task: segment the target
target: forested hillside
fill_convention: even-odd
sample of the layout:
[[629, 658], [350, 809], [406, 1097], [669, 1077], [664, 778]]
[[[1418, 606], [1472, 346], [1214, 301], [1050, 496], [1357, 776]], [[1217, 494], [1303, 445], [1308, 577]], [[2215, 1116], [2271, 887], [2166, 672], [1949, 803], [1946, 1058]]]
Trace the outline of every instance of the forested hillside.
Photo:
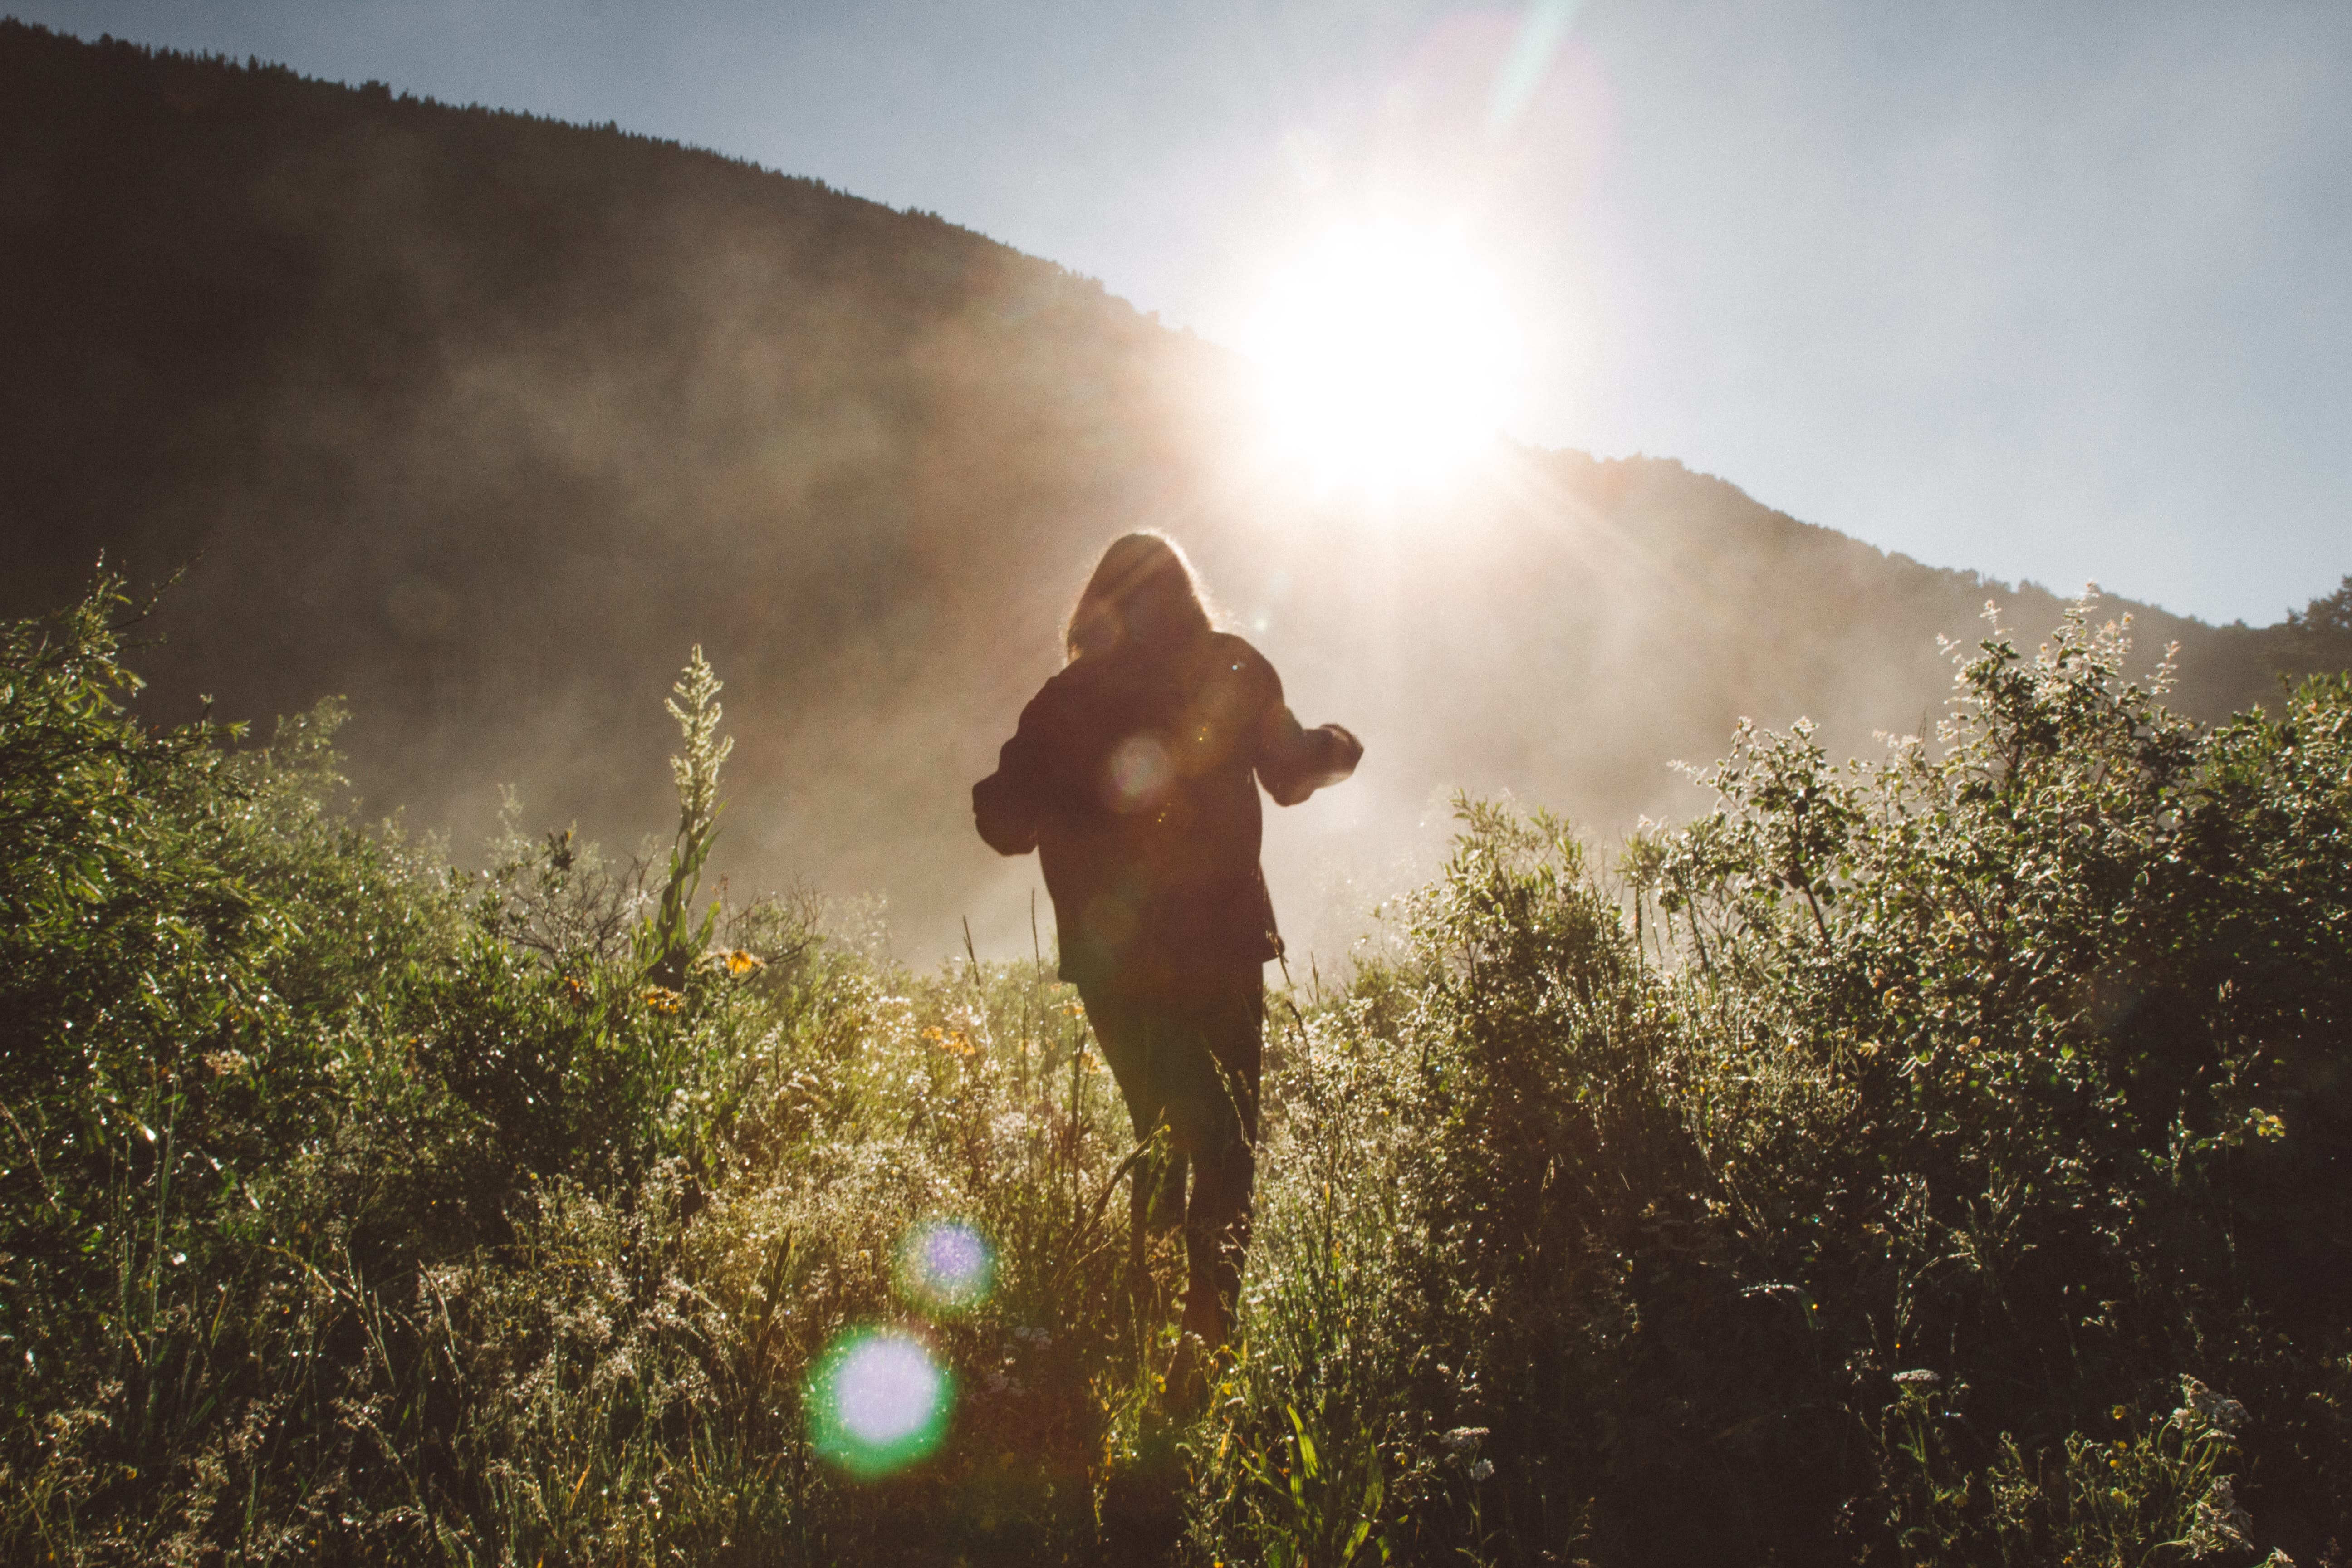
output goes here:
[[[1670, 461], [1527, 451], [1464, 492], [1381, 506], [1319, 497], [1259, 450], [1240, 364], [1064, 271], [926, 215], [897, 213], [814, 184], [631, 135], [305, 81], [284, 70], [84, 44], [0, 23], [0, 521], [11, 546], [0, 611], [33, 614], [78, 596], [101, 551], [141, 583], [189, 568], [157, 613], [142, 709], [158, 721], [299, 712], [330, 692], [350, 698], [346, 768], [371, 809], [452, 832], [461, 856], [493, 829], [502, 784], [520, 790], [527, 820], [614, 838], [661, 816], [660, 780], [609, 763], [660, 745], [657, 672], [698, 642], [730, 674], [742, 746], [722, 868], [746, 883], [885, 896], [908, 952], [945, 952], [969, 913], [987, 951], [1026, 949], [1028, 868], [997, 863], [968, 831], [963, 794], [1055, 658], [1054, 628], [1092, 553], [1117, 531], [1160, 525], [1191, 546], [1231, 621], [1274, 657], [1307, 721], [1344, 720], [1370, 747], [1354, 787], [1273, 825], [1269, 865], [1293, 933], [1328, 954], [1356, 929], [1352, 911], [1434, 864], [1447, 791], [1460, 786], [1565, 808], [1603, 837], [1704, 804], [1665, 764], [1711, 754], [1735, 721], [1812, 719], [1841, 751], [1938, 710], [1952, 677], [1936, 637], [1973, 637], [1988, 597], [2018, 626], [2053, 625], [2057, 599], [1908, 562], [1782, 515]], [[2179, 703], [2208, 719], [2272, 694], [2277, 633], [2204, 626], [2137, 606], [2139, 667], [2180, 640]]]

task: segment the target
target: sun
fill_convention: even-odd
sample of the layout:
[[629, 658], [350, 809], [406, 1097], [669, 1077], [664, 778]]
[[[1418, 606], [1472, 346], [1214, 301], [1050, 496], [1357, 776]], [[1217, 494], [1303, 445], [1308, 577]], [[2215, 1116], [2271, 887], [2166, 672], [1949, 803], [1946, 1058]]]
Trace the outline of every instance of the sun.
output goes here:
[[1320, 486], [1379, 493], [1437, 489], [1461, 478], [1492, 449], [1517, 359], [1510, 289], [1496, 261], [1458, 226], [1391, 215], [1322, 226], [1268, 268], [1241, 348], [1255, 367], [1265, 431], [1285, 459], [1305, 468]]

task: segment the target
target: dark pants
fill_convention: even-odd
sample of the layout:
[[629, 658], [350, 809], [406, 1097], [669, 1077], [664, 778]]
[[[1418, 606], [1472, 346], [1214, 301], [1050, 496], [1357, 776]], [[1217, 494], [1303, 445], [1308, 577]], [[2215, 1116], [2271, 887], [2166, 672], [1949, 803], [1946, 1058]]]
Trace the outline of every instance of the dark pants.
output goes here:
[[1163, 1167], [1139, 1167], [1132, 1192], [1135, 1235], [1182, 1226], [1188, 1263], [1182, 1325], [1213, 1350], [1228, 1343], [1249, 1235], [1261, 1071], [1264, 995], [1261, 964], [1214, 968], [1139, 985], [1081, 986], [1087, 1015], [1126, 1100], [1139, 1141], [1168, 1128], [1170, 1154]]

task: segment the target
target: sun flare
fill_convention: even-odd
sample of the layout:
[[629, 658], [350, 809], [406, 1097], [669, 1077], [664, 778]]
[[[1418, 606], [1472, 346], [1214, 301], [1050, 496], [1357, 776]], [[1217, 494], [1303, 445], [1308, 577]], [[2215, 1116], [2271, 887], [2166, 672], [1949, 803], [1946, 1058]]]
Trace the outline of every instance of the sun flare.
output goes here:
[[1440, 226], [1392, 220], [1328, 226], [1270, 268], [1244, 349], [1256, 366], [1266, 432], [1286, 459], [1304, 466], [1322, 486], [1375, 492], [1433, 489], [1461, 477], [1492, 445], [1517, 355], [1508, 290], [1497, 267], [1463, 235]]

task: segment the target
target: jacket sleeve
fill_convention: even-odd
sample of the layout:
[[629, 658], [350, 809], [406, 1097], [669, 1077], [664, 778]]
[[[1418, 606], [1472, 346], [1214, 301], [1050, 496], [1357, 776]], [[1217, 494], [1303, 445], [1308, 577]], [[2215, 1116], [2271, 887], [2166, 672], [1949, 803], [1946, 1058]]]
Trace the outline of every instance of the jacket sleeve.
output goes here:
[[1272, 691], [1260, 721], [1255, 766], [1258, 777], [1277, 805], [1291, 805], [1304, 801], [1318, 789], [1349, 778], [1364, 752], [1360, 741], [1337, 723], [1304, 729], [1283, 700], [1279, 679], [1268, 665], [1265, 672]]
[[1016, 734], [1001, 747], [999, 770], [973, 785], [972, 800], [977, 829], [982, 839], [1002, 856], [1027, 854], [1037, 847], [1043, 813], [1042, 743], [1037, 719], [1040, 698], [1025, 710]]

